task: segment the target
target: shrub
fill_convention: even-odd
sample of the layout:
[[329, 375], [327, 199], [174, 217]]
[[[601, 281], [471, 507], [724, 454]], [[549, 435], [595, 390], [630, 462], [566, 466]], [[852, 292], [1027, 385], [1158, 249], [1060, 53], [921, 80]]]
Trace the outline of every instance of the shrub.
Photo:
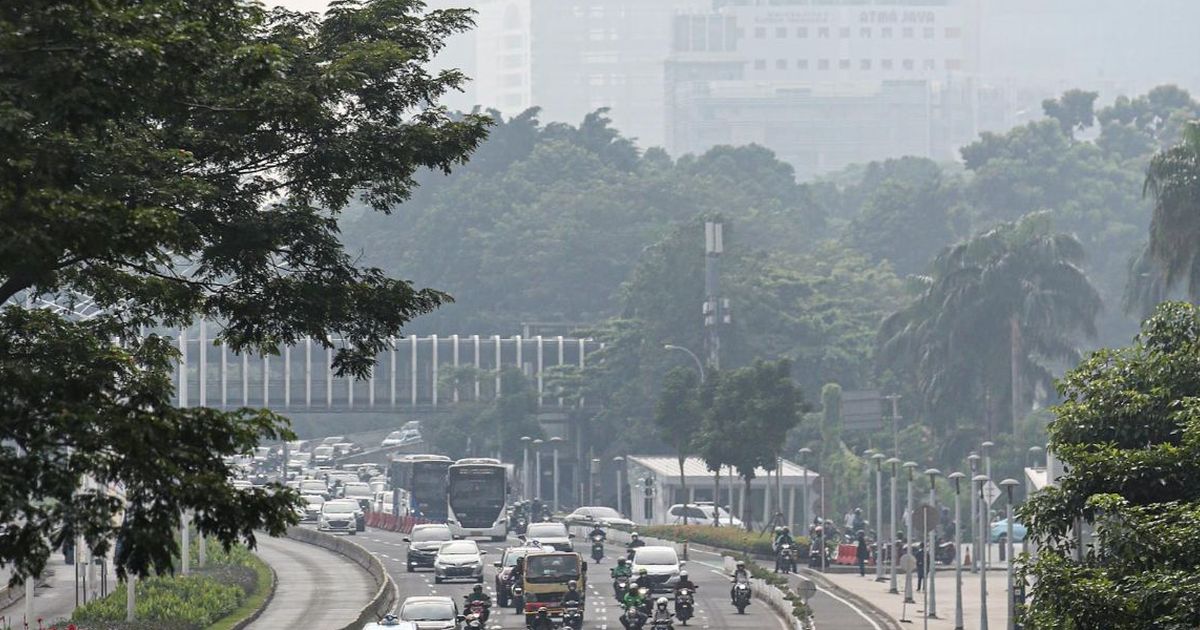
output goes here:
[[[727, 527], [713, 527], [709, 525], [661, 525], [642, 528], [638, 530], [641, 535], [679, 542], [687, 541], [732, 551], [769, 556], [773, 555], [773, 535], [757, 532], [749, 532], [739, 528]], [[804, 537], [795, 537], [801, 559], [808, 555], [809, 540]]]

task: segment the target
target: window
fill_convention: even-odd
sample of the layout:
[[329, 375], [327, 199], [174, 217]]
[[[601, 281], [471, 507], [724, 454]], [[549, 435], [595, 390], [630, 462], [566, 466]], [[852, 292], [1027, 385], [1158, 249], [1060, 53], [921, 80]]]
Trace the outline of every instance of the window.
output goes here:
[[786, 27], [777, 27], [775, 30], [775, 38], [786, 38], [788, 30]]
[[601, 86], [605, 85], [605, 78], [603, 74], [591, 74], [588, 78], [588, 84], [591, 86]]
[[778, 59], [775, 63], [775, 68], [778, 70], [787, 70], [787, 60], [783, 59]]
[[893, 31], [892, 27], [885, 27], [881, 29], [881, 38], [889, 39], [893, 37]]
[[936, 70], [936, 61], [932, 59], [927, 59], [924, 61], [923, 68], [926, 70]]
[[818, 62], [818, 70], [830, 70], [830, 60], [826, 59], [820, 59]]
[[910, 59], [905, 59], [902, 63], [904, 70], [913, 70], [915, 66], [914, 60]]
[[797, 69], [802, 70], [807, 70], [809, 66], [809, 63], [807, 59], [799, 59], [796, 63]]
[[807, 27], [798, 27], [796, 33], [798, 38], [808, 38], [809, 35]]
[[914, 38], [914, 29], [911, 27], [903, 27], [902, 34], [903, 38], [908, 39]]
[[925, 39], [933, 39], [935, 36], [935, 28], [931, 27], [925, 27], [923, 30], [923, 35]]
[[884, 59], [881, 63], [882, 68], [885, 70], [892, 70], [894, 63], [892, 59]]
[[945, 30], [945, 37], [948, 39], [957, 39], [961, 38], [962, 34], [962, 29], [958, 27], [946, 27]]
[[953, 71], [957, 71], [962, 69], [962, 61], [958, 59], [949, 59], [945, 61], [945, 66], [947, 70]]
[[510, 88], [523, 86], [522, 75], [518, 74], [509, 74], [505, 75], [503, 85]]
[[755, 27], [755, 38], [762, 39], [766, 37], [766, 27]]
[[839, 29], [839, 37], [844, 39], [846, 38], [850, 38], [851, 34], [851, 29], [848, 27], [843, 27]]
[[754, 70], [766, 70], [766, 61], [762, 59], [759, 59], [754, 61]]
[[601, 28], [593, 28], [589, 30], [589, 41], [603, 41], [605, 36], [605, 31]]
[[840, 59], [839, 62], [839, 70], [846, 70], [850, 69], [851, 65], [851, 61], [848, 59]]
[[830, 29], [827, 27], [819, 27], [818, 30], [818, 38], [830, 38]]
[[872, 61], [868, 59], [860, 60], [860, 70], [867, 71], [871, 70], [872, 66]]
[[864, 28], [860, 28], [860, 37], [866, 39], [871, 38], [872, 32], [871, 28], [867, 27], [862, 27]]

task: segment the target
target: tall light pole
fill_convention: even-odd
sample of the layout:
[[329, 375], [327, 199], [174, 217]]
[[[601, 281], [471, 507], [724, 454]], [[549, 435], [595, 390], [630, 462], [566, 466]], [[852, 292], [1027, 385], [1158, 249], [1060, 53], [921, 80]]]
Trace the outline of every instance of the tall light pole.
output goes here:
[[876, 478], [876, 514], [877, 520], [876, 528], [877, 532], [876, 537], [876, 582], [882, 582], [885, 580], [883, 573], [883, 537], [884, 539], [883, 518], [882, 481], [882, 464], [886, 457], [881, 453], [877, 452], [871, 457], [875, 464]]
[[[936, 597], [936, 557], [937, 535], [936, 527], [930, 527], [926, 521], [925, 527], [929, 529], [926, 537], [928, 541], [925, 552], [927, 557], [925, 565], [928, 572], [926, 595], [927, 601], [925, 619], [937, 618]], [[929, 477], [930, 485], [930, 511], [936, 510], [936, 478], [942, 474], [940, 470], [931, 467], [923, 473]]]
[[[988, 518], [984, 521], [985, 525], [980, 531], [981, 548], [982, 552], [980, 559], [981, 567], [985, 570], [990, 566], [991, 562], [990, 553], [991, 553], [990, 542], [990, 506], [985, 500], [980, 502], [980, 508]], [[990, 441], [986, 441], [981, 444], [984, 458], [984, 473], [990, 480], [993, 478], [992, 471], [992, 461], [990, 451], [996, 445]]]
[[706, 376], [703, 364], [697, 355], [689, 349], [685, 347], [672, 344], [665, 344], [663, 349], [681, 351], [689, 355], [696, 365], [699, 375], [700, 381], [703, 385]]
[[[873, 473], [871, 462], [873, 456], [877, 451], [871, 448], [864, 450], [862, 456], [866, 463], [865, 492], [864, 491], [866, 505], [863, 517], [864, 522], [869, 523], [872, 513], [872, 505], [873, 501], [871, 484]], [[855, 536], [858, 532], [852, 532]]]
[[559, 513], [559, 446], [565, 441], [562, 437], [554, 436], [549, 441], [552, 447], [553, 459], [552, 487], [553, 509], [555, 513]]
[[802, 469], [804, 478], [802, 487], [802, 491], [804, 527], [809, 528], [812, 522], [810, 511], [809, 488], [809, 474], [807, 466], [807, 457], [812, 453], [812, 449], [807, 447], [801, 447], [798, 452], [798, 459]]
[[967, 476], [959, 471], [950, 474], [947, 478], [953, 482], [955, 495], [954, 518], [955, 535], [954, 539], [955, 559], [955, 623], [954, 630], [964, 630], [962, 599], [962, 574], [961, 551], [961, 490], [960, 483]]
[[616, 464], [617, 498], [617, 504], [616, 509], [623, 514], [623, 502], [622, 498], [623, 494], [622, 471], [624, 467], [625, 458], [621, 456], [616, 456], [611, 460]]
[[541, 468], [541, 460], [540, 449], [544, 442], [542, 439], [534, 439], [531, 443], [533, 447], [535, 462], [534, 470], [535, 474], [534, 485], [534, 498], [541, 498], [542, 483]]
[[601, 460], [597, 458], [592, 458], [588, 476], [589, 484], [589, 505], [595, 505], [596, 474], [600, 471]]
[[[911, 555], [912, 543], [913, 515], [913, 485], [915, 470], [918, 466], [917, 462], [907, 461], [903, 465], [907, 472], [907, 487], [905, 525], [905, 553]], [[904, 599], [905, 603], [916, 603], [913, 594], [912, 575], [911, 571], [906, 571], [905, 586], [905, 595]]]
[[523, 490], [526, 495], [526, 499], [533, 498], [530, 494], [532, 490], [532, 484], [530, 483], [529, 466], [529, 448], [533, 438], [529, 436], [523, 436], [520, 438], [523, 448], [522, 471], [522, 478]]
[[[971, 492], [971, 517], [970, 521], [973, 532], [971, 541], [974, 553], [972, 560], [969, 567], [972, 572], [978, 571], [977, 567], [981, 565], [982, 548], [980, 543], [981, 535], [979, 532], [975, 532], [979, 521], [979, 516], [978, 507], [980, 502], [978, 493]], [[974, 481], [974, 477], [980, 474], [979, 470], [981, 457], [976, 453], [972, 451], [967, 458], [971, 472], [972, 481]]]
[[[986, 510], [981, 508], [986, 505], [984, 495], [984, 488], [989, 480], [988, 476], [980, 474], [973, 477], [972, 480], [977, 486], [976, 492], [978, 496], [979, 503], [981, 507], [979, 517], [979, 521], [980, 533], [977, 537], [982, 541], [982, 533], [986, 528]], [[979, 572], [980, 576], [980, 630], [988, 630], [987, 601], [987, 572], [981, 563]]]
[[707, 348], [709, 356], [709, 363], [717, 370], [720, 366], [720, 328], [729, 322], [728, 302], [720, 296], [720, 262], [723, 251], [723, 223], [705, 221], [705, 300], [702, 309], [707, 337]]
[[897, 516], [896, 504], [897, 500], [897, 487], [898, 467], [901, 463], [900, 459], [893, 457], [884, 462], [891, 466], [889, 513], [889, 552], [890, 580], [889, 593], [898, 594], [897, 577], [898, 560], [896, 546], [897, 538], [897, 530], [896, 526]]
[[1006, 516], [1006, 538], [1005, 542], [1008, 562], [1006, 571], [1007, 585], [1007, 630], [1015, 630], [1014, 573], [1013, 569], [1014, 565], [1013, 522], [1013, 506], [1014, 500], [1013, 493], [1015, 488], [1020, 485], [1015, 479], [1007, 478], [1000, 482], [1000, 486], [1005, 490], [1007, 495]]

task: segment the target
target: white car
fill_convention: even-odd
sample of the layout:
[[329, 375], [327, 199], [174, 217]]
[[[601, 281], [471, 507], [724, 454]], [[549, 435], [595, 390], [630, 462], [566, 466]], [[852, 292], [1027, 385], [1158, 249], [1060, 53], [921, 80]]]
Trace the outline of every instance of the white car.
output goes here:
[[327, 464], [334, 458], [335, 454], [334, 446], [328, 445], [322, 445], [314, 448], [312, 452], [313, 460], [313, 464]]
[[325, 502], [325, 497], [321, 495], [303, 495], [302, 499], [304, 503], [304, 513], [302, 517], [302, 522], [318, 522], [322, 508]]
[[626, 518], [619, 512], [612, 508], [600, 506], [589, 506], [578, 508], [563, 520], [574, 525], [607, 527], [614, 526], [632, 528], [636, 526], [634, 522]]
[[393, 431], [381, 441], [381, 447], [385, 447], [398, 446], [404, 443], [403, 439], [405, 434], [404, 431]]
[[570, 552], [574, 551], [572, 540], [576, 535], [569, 533], [564, 523], [550, 522], [528, 524], [525, 536], [526, 543], [536, 543], [545, 548], [551, 548], [558, 551]]
[[439, 584], [449, 579], [469, 579], [481, 584], [484, 580], [483, 555], [487, 553], [479, 549], [477, 543], [473, 540], [457, 540], [443, 543], [440, 547], [434, 560], [435, 583]]
[[356, 535], [359, 510], [355, 502], [340, 500], [326, 501], [322, 506], [318, 520], [318, 531], [334, 532], [338, 531]]
[[666, 546], [648, 546], [636, 548], [631, 567], [633, 575], [638, 575], [644, 568], [651, 583], [651, 591], [660, 592], [672, 591], [679, 578], [680, 571], [683, 564], [679, 559], [674, 548]]
[[327, 498], [329, 491], [328, 486], [324, 481], [316, 479], [305, 479], [300, 482], [299, 490], [302, 495], [319, 495]]
[[667, 524], [682, 524], [684, 520], [684, 513], [686, 512], [689, 524], [711, 524], [714, 519], [714, 510], [716, 510], [719, 517], [719, 525], [740, 528], [745, 525], [736, 517], [732, 517], [724, 508], [715, 506], [710, 502], [700, 502], [686, 505], [680, 504], [672, 505], [667, 511]]
[[398, 615], [401, 621], [413, 622], [419, 630], [440, 630], [457, 629], [461, 627], [459, 610], [456, 602], [453, 598], [445, 596], [409, 596], [399, 608]]

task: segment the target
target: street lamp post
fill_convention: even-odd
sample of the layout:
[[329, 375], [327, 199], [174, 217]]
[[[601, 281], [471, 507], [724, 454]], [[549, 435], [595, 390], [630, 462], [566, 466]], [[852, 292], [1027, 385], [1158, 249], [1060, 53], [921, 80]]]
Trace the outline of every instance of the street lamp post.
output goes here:
[[[803, 480], [802, 491], [804, 527], [810, 527], [812, 522], [810, 515], [809, 488], [809, 475], [807, 467], [807, 456], [812, 453], [812, 449], [805, 447], [801, 447], [798, 452], [798, 457], [803, 473]], [[720, 502], [714, 500], [715, 504]]]
[[549, 439], [552, 449], [552, 465], [553, 469], [552, 474], [552, 488], [553, 510], [555, 513], [559, 513], [559, 447], [565, 440], [560, 437], [556, 436]]
[[1006, 573], [1007, 583], [1007, 630], [1015, 630], [1014, 568], [1013, 520], [1013, 491], [1020, 483], [1014, 479], [1009, 478], [1001, 481], [999, 485], [1005, 490], [1007, 495], [1006, 516], [1006, 538], [1005, 543], [1008, 561]]
[[616, 456], [611, 460], [616, 464], [617, 492], [617, 511], [623, 513], [623, 494], [622, 471], [624, 466], [625, 458], [621, 456]]
[[[926, 619], [937, 619], [936, 598], [936, 559], [937, 536], [936, 527], [929, 528], [927, 521], [924, 526], [928, 528], [926, 555], [927, 559], [925, 564], [928, 574], [926, 594], [927, 596]], [[942, 474], [940, 470], [931, 467], [924, 472], [929, 477], [930, 485], [930, 510], [936, 509], [936, 478]]]
[[[862, 456], [866, 462], [865, 493], [864, 491], [866, 505], [863, 520], [868, 523], [872, 513], [872, 504], [873, 500], [872, 485], [872, 477], [874, 472], [871, 466], [872, 457], [878, 452], [872, 448], [864, 450]], [[856, 536], [858, 532], [851, 532]]]
[[[985, 531], [989, 530], [990, 520], [990, 506], [985, 500], [980, 502], [980, 508], [988, 518], [984, 520], [985, 526], [980, 531], [979, 537], [981, 541], [981, 555], [980, 560], [982, 569], [985, 570], [991, 565], [991, 548], [989, 542], [990, 534], [985, 537]], [[984, 458], [984, 473], [991, 481], [992, 477], [992, 461], [990, 451], [996, 445], [990, 441], [986, 441], [981, 444]]]
[[533, 451], [535, 460], [534, 473], [535, 473], [533, 498], [540, 499], [542, 487], [541, 462], [540, 448], [545, 442], [540, 439], [534, 439], [531, 443], [533, 447]]
[[[912, 546], [913, 512], [913, 490], [914, 472], [918, 465], [916, 462], [908, 461], [903, 464], [908, 476], [907, 484], [905, 526], [905, 554], [911, 554]], [[912, 576], [911, 571], [906, 571], [905, 584], [905, 595], [904, 599], [905, 603], [916, 603], [913, 594]]]
[[697, 355], [689, 349], [685, 347], [671, 344], [664, 345], [664, 349], [681, 351], [689, 355], [696, 364], [699, 374], [700, 382], [704, 384], [706, 376], [703, 364]]
[[[532, 438], [529, 436], [523, 436], [520, 438], [523, 448], [522, 471], [522, 479], [523, 491], [528, 495], [531, 491], [532, 487], [530, 483], [529, 474], [529, 449]], [[530, 495], [525, 498], [532, 498]]]
[[[982, 564], [979, 571], [980, 577], [980, 630], [988, 630], [987, 601], [987, 573]], [[984, 495], [984, 487], [989, 480], [988, 476], [980, 474], [973, 477], [972, 481], [977, 484], [977, 494], [981, 508], [986, 505]], [[980, 508], [979, 522], [980, 534], [976, 537], [982, 540], [982, 533], [986, 527], [986, 511]]]
[[955, 557], [955, 623], [954, 630], [964, 630], [962, 599], [962, 574], [961, 551], [961, 503], [960, 498], [961, 490], [960, 483], [967, 476], [959, 471], [950, 474], [947, 478], [953, 481], [955, 494], [954, 519], [955, 537], [954, 541]]
[[601, 459], [593, 458], [590, 465], [588, 478], [589, 484], [589, 505], [595, 505], [596, 475], [600, 470]]
[[883, 573], [883, 537], [884, 539], [883, 518], [882, 481], [882, 464], [886, 457], [883, 453], [876, 452], [872, 457], [875, 463], [876, 475], [876, 513], [877, 521], [876, 528], [877, 532], [876, 539], [876, 582], [882, 582], [885, 580]]
[[890, 580], [889, 593], [898, 594], [897, 575], [898, 561], [896, 545], [897, 539], [897, 531], [896, 527], [897, 515], [896, 505], [897, 497], [897, 478], [898, 472], [897, 468], [901, 463], [900, 459], [893, 457], [884, 462], [891, 466], [889, 514], [889, 531], [888, 538], [889, 550]]
[[1033, 446], [1028, 449], [1032, 468], [1040, 468], [1039, 464], [1042, 460], [1042, 456], [1044, 452], [1043, 448], [1039, 446]]
[[[971, 541], [974, 553], [969, 569], [973, 572], [977, 571], [980, 561], [982, 550], [980, 543], [981, 535], [979, 532], [974, 532]], [[972, 530], [975, 530], [979, 521], [978, 508], [980, 502], [978, 493], [971, 492], [971, 517], [970, 521]], [[979, 468], [980, 456], [976, 453], [972, 451], [967, 458], [971, 472], [972, 482], [979, 473]]]

